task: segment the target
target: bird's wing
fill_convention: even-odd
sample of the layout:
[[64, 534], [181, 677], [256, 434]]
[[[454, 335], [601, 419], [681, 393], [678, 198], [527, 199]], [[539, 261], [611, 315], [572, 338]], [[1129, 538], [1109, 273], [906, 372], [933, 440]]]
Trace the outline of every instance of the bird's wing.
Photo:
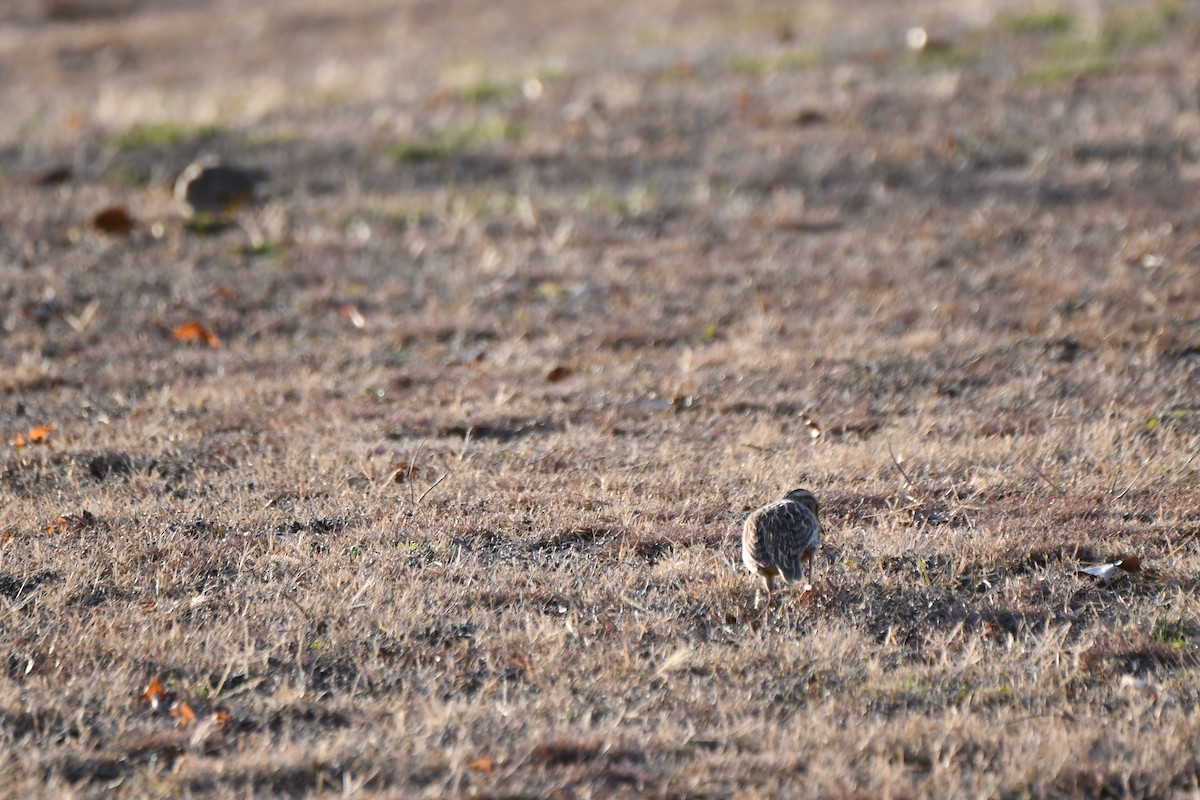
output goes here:
[[774, 566], [785, 581], [799, 580], [804, 574], [804, 554], [817, 548], [820, 542], [820, 526], [815, 516], [806, 508], [795, 502], [786, 501], [763, 508], [757, 520], [758, 537], [754, 557]]

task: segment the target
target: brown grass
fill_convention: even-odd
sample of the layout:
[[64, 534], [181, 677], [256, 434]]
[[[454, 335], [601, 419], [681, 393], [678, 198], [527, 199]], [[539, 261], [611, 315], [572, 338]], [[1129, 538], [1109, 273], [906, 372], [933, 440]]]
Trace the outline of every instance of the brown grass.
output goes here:
[[[515, 4], [502, 19], [466, 1], [428, 7], [250, 3], [264, 37], [253, 49], [230, 38], [225, 4], [7, 12], [26, 38], [0, 52], [1, 100], [0, 373], [0, 796], [925, 797], [1170, 797], [1200, 790], [1195, 718], [1200, 644], [1200, 360], [1197, 134], [1195, 8], [1184, 4], [1158, 33], [1104, 52], [1113, 68], [1046, 83], [1021, 79], [1050, 60], [1054, 37], [963, 19], [933, 32], [973, 55], [962, 63], [908, 58], [897, 48], [913, 19], [954, 19], [925, 1], [837, 16], [815, 4], [802, 20], [727, 5]], [[819, 494], [827, 534], [813, 603], [783, 599], [762, 622], [737, 547], [744, 514], [798, 484]], [[186, 229], [170, 208], [169, 179], [203, 149], [273, 173], [264, 204], [213, 230]], [[1075, 574], [1078, 566], [1138, 555], [1144, 569], [1105, 586]], [[750, 71], [729, 65], [792, 51], [822, 54], [804, 67]], [[92, 230], [92, 214], [125, 205], [137, 225], [128, 237]], [[206, 30], [202, 81], [179, 46]], [[448, 73], [487, 75], [487, 91], [444, 81]], [[196, 320], [214, 341], [180, 341], [175, 331]], [[412, 141], [437, 147], [420, 160], [397, 156]], [[47, 441], [6, 444], [50, 423]]]

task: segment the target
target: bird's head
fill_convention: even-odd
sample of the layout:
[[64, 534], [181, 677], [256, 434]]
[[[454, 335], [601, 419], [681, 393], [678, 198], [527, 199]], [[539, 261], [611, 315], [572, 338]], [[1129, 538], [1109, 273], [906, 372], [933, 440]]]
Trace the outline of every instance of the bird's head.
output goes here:
[[796, 488], [787, 493], [785, 499], [791, 501], [808, 508], [814, 515], [818, 515], [819, 511], [819, 504], [814, 494], [808, 490], [803, 488]]

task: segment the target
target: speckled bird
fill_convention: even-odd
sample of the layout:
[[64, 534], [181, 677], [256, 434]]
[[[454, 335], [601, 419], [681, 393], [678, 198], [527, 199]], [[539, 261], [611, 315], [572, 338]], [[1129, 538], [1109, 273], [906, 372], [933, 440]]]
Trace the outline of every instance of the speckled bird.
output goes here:
[[179, 176], [174, 185], [174, 195], [188, 217], [221, 216], [231, 214], [242, 206], [255, 201], [256, 185], [266, 179], [266, 173], [261, 171], [221, 165], [212, 157], [199, 160], [189, 165]]
[[764, 506], [751, 513], [744, 523], [742, 541], [743, 562], [748, 570], [763, 578], [767, 592], [767, 610], [772, 600], [772, 582], [777, 577], [782, 579], [786, 584], [803, 579], [807, 573], [810, 586], [814, 578], [813, 561], [821, 541], [821, 528], [818, 519], [819, 505], [815, 496], [807, 489], [797, 488], [787, 493], [784, 499]]

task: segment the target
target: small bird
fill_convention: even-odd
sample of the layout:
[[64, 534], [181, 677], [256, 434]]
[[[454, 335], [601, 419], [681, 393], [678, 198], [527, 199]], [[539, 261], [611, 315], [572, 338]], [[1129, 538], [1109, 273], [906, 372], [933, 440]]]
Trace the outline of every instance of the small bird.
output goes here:
[[174, 197], [181, 204], [187, 217], [218, 217], [231, 214], [243, 205], [254, 201], [257, 184], [265, 180], [267, 176], [263, 171], [221, 165], [214, 158], [208, 157], [194, 162], [184, 169], [174, 184]]
[[821, 541], [821, 528], [818, 519], [819, 505], [815, 496], [807, 489], [797, 488], [787, 493], [783, 500], [766, 505], [752, 512], [744, 523], [742, 541], [743, 562], [748, 570], [763, 578], [767, 592], [767, 604], [764, 614], [769, 610], [772, 598], [772, 580], [778, 576], [786, 583], [803, 579], [807, 571], [809, 578], [803, 597], [809, 596], [814, 577], [813, 560]]

